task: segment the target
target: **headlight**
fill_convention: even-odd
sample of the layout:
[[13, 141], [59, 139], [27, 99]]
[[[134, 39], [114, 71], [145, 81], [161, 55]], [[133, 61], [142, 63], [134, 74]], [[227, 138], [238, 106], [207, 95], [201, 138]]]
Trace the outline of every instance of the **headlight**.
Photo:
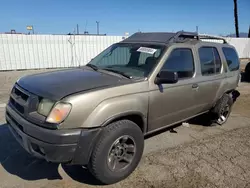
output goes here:
[[72, 107], [71, 104], [67, 103], [59, 103], [61, 102], [58, 103], [54, 106], [46, 120], [47, 122], [52, 123], [60, 123], [65, 120], [68, 115], [70, 112]]
[[40, 103], [39, 102], [38, 110], [37, 110], [39, 114], [40, 114], [44, 116], [48, 116], [48, 115], [54, 104], [54, 102], [48, 99], [42, 99]]

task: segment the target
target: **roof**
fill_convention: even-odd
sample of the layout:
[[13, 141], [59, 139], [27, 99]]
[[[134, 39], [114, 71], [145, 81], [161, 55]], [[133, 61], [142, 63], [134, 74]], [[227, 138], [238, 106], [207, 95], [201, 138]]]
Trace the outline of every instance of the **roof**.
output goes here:
[[124, 42], [155, 42], [157, 42], [164, 43], [170, 39], [171, 38], [175, 36], [175, 33], [161, 32], [154, 32], [148, 33], [150, 32], [144, 33], [138, 32], [125, 39]]
[[[200, 38], [205, 39], [205, 38], [209, 39], [216, 38], [209, 36], [199, 36], [199, 34], [195, 32], [192, 32], [180, 31], [175, 33], [173, 32], [138, 32], [123, 40], [122, 42], [126, 43], [129, 42], [135, 42], [140, 43], [138, 42], [161, 43], [165, 44], [174, 43], [181, 43], [186, 42], [192, 40], [200, 41]], [[227, 42], [222, 38], [219, 39], [223, 40], [225, 44]]]

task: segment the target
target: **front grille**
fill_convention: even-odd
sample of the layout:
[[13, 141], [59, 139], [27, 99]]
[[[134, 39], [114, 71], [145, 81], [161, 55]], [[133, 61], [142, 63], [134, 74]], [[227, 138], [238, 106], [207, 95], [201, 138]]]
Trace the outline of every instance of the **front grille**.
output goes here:
[[24, 114], [24, 107], [18, 103], [11, 97], [10, 98], [10, 103], [19, 113]]
[[15, 110], [20, 114], [24, 115], [27, 111], [28, 113], [29, 103], [29, 98], [30, 96], [28, 92], [23, 90], [23, 89], [16, 85], [12, 89], [10, 97], [9, 102], [14, 110]]
[[10, 96], [8, 106], [12, 109], [26, 120], [37, 125], [52, 129], [56, 129], [58, 125], [54, 125], [54, 126], [50, 124], [45, 122], [46, 119], [47, 118], [37, 113], [37, 109], [39, 104], [39, 99], [40, 97], [22, 88], [18, 85], [15, 85], [12, 90]]
[[17, 97], [21, 97], [22, 100], [26, 102], [28, 100], [29, 96], [21, 91], [16, 87], [13, 88], [13, 94], [14, 92]]
[[34, 95], [17, 85], [15, 85], [12, 90], [11, 93], [10, 97], [9, 102], [12, 108], [21, 115], [27, 117], [30, 113], [35, 111], [37, 107], [38, 100], [38, 96]]

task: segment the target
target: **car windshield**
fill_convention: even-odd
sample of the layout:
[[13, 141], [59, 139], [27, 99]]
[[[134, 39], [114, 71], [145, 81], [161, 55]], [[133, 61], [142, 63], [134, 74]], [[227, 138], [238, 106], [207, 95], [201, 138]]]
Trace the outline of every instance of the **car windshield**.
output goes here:
[[165, 46], [161, 45], [143, 44], [136, 44], [118, 43], [111, 46], [102, 52], [88, 63], [87, 65], [95, 70], [103, 70], [116, 73], [129, 78], [138, 78], [147, 77], [152, 70], [158, 62], [162, 55], [164, 50], [165, 50]]

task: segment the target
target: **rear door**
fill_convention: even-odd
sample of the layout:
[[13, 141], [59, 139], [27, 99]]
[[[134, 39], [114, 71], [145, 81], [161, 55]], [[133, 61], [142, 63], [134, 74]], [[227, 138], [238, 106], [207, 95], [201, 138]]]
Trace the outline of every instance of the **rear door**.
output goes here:
[[196, 51], [197, 55], [197, 62], [199, 62], [199, 71], [197, 74], [197, 79], [198, 89], [196, 93], [195, 94], [196, 102], [199, 107], [197, 110], [197, 113], [200, 113], [210, 109], [213, 105], [215, 101], [217, 94], [217, 93], [221, 88], [222, 87], [226, 85], [227, 84], [222, 82], [226, 82], [224, 71], [224, 67], [222, 66], [222, 62], [220, 49], [214, 46], [209, 44], [203, 45], [202, 44], [197, 45]]

